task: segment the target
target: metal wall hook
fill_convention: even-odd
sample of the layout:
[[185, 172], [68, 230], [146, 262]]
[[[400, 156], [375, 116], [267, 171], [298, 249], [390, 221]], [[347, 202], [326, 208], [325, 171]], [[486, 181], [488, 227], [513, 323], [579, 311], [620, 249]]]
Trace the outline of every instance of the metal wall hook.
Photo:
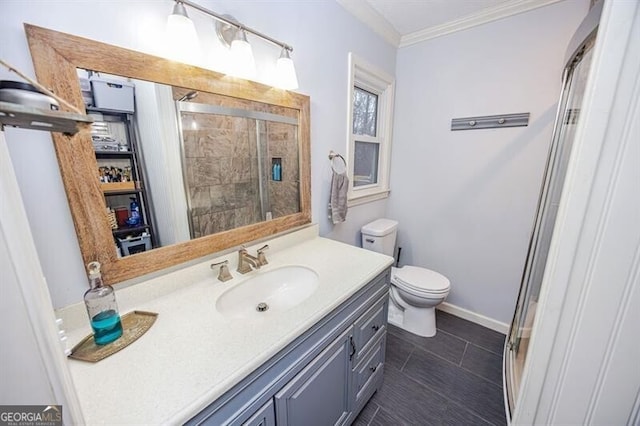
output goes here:
[[461, 130], [482, 129], [506, 127], [517, 127], [528, 126], [530, 113], [516, 113], [514, 114], [507, 114], [488, 116], [457, 118], [452, 119], [451, 124], [451, 130]]

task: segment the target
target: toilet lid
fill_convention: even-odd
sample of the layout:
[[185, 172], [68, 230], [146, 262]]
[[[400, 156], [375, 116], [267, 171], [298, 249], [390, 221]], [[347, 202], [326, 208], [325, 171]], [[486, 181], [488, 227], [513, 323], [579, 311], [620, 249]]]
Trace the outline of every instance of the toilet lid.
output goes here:
[[401, 268], [393, 268], [392, 275], [392, 280], [396, 285], [403, 286], [409, 289], [420, 292], [435, 294], [445, 293], [449, 291], [450, 287], [450, 282], [446, 277], [439, 273], [428, 269], [414, 266], [405, 266]]

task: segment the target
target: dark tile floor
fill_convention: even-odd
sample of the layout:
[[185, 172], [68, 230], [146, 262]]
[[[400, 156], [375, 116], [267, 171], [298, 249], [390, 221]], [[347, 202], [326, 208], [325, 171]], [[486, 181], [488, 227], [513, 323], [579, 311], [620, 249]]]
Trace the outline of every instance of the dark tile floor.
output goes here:
[[432, 338], [419, 337], [391, 325], [388, 330], [386, 360], [383, 385], [368, 403], [355, 421], [353, 425], [453, 425], [506, 425], [502, 385], [502, 353], [505, 336], [494, 331], [446, 313], [437, 310], [437, 335]]

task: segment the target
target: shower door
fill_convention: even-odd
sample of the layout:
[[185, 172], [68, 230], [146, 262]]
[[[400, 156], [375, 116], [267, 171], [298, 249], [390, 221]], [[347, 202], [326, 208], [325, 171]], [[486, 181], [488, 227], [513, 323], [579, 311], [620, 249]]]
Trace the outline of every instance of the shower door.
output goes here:
[[533, 323], [535, 318], [540, 290], [568, 164], [573, 144], [577, 122], [580, 118], [580, 110], [583, 98], [592, 55], [592, 50], [595, 40], [595, 32], [592, 32], [571, 57], [572, 59], [564, 71], [562, 92], [551, 146], [550, 148], [533, 229], [519, 293], [516, 309], [505, 347], [505, 388], [508, 413], [512, 414], [518, 393], [521, 377], [527, 354]]
[[[289, 116], [248, 109], [235, 108], [209, 103], [198, 103], [191, 101], [176, 101], [188, 219], [191, 239], [197, 238], [300, 212], [299, 181], [299, 159], [297, 133], [298, 120]], [[277, 167], [277, 174], [273, 173]]]

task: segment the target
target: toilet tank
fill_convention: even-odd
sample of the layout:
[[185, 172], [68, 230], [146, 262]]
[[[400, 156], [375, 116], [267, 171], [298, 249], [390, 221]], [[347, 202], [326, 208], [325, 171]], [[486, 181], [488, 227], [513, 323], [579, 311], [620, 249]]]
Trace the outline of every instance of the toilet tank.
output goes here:
[[398, 222], [390, 219], [379, 219], [365, 225], [361, 228], [362, 238], [362, 247], [366, 249], [392, 256], [394, 255], [394, 251], [396, 240]]

